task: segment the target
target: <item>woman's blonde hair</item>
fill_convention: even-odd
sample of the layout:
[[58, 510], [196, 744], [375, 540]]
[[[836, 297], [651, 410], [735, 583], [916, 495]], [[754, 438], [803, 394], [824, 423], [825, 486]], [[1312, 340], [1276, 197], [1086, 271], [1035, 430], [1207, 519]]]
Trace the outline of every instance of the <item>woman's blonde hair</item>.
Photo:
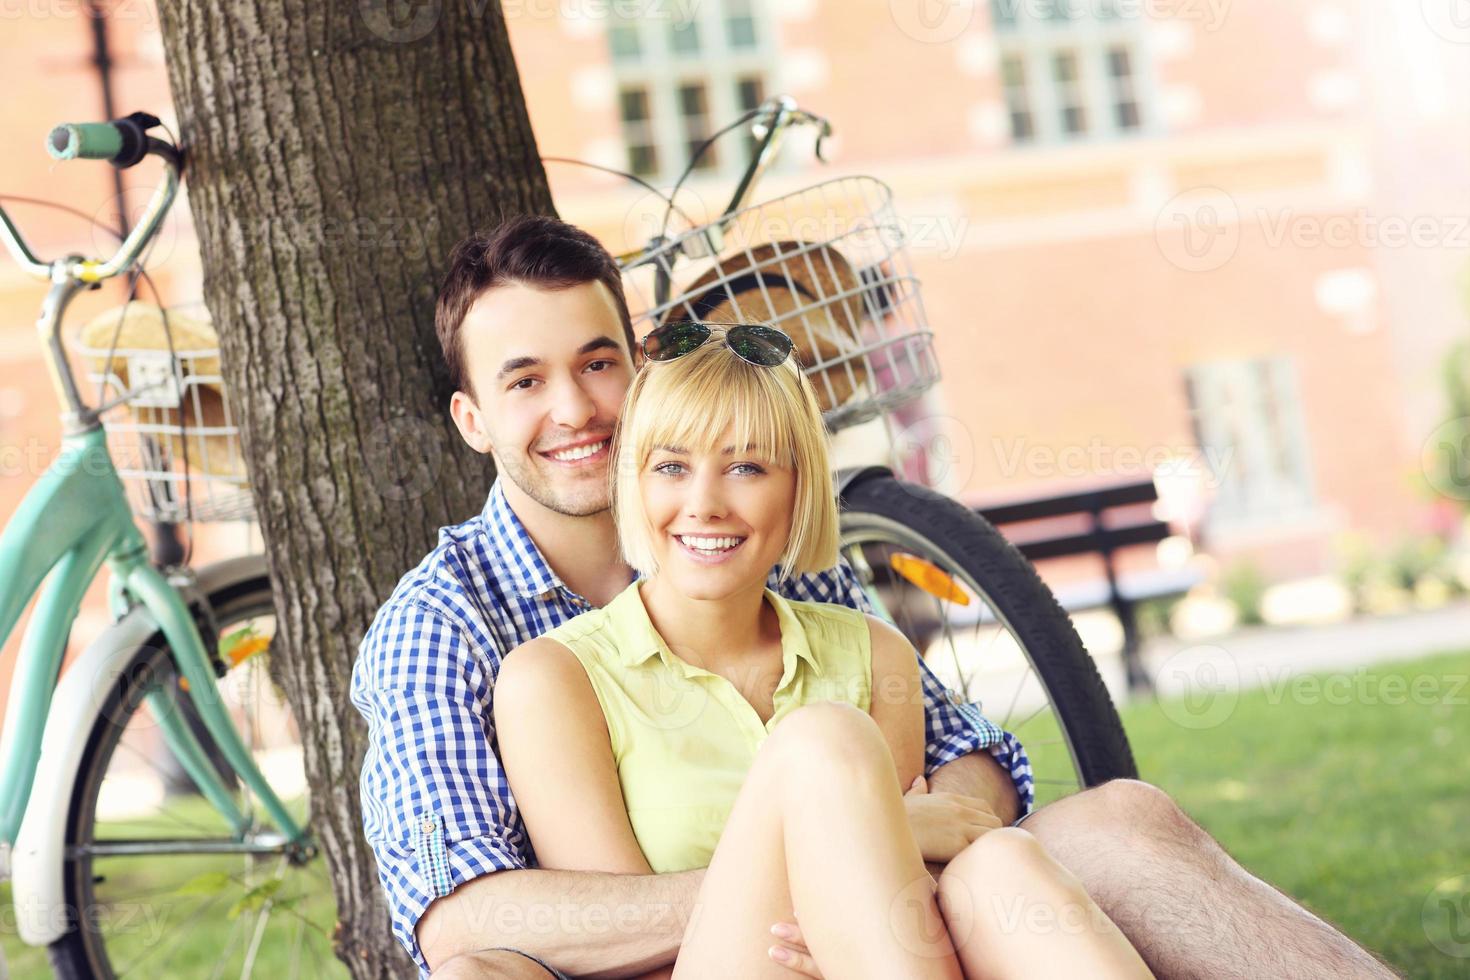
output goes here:
[[817, 397], [794, 355], [775, 367], [756, 366], [741, 359], [724, 345], [722, 330], [714, 328], [714, 335], [700, 348], [667, 362], [649, 362], [638, 372], [626, 396], [611, 448], [611, 503], [624, 560], [646, 577], [658, 572], [652, 544], [653, 532], [639, 492], [639, 477], [657, 446], [678, 446], [692, 453], [719, 451], [725, 447], [714, 445], [733, 426], [735, 447], [755, 446], [763, 458], [793, 469], [796, 477], [793, 521], [787, 544], [779, 559], [781, 578], [824, 570], [836, 564], [839, 538], [837, 508], [829, 462], [826, 434]]

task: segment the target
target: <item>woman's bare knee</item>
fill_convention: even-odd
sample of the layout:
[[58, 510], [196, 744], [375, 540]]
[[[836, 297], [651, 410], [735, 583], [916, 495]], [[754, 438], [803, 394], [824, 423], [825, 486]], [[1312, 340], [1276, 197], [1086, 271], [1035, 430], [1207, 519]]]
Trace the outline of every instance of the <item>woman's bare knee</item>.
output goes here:
[[850, 704], [835, 702], [822, 702], [803, 706], [784, 718], [764, 743], [746, 780], [766, 781], [780, 790], [779, 795], [805, 802], [824, 796], [878, 793], [898, 784], [892, 755], [880, 730], [870, 716]]
[[792, 712], [777, 725], [763, 748], [775, 752], [784, 752], [806, 759], [817, 754], [844, 759], [866, 759], [874, 748], [887, 748], [882, 733], [869, 715], [852, 705], [839, 702], [818, 702], [803, 706]]
[[1020, 828], [999, 828], [982, 835], [948, 864], [938, 880], [939, 907], [958, 946], [978, 935], [1013, 934], [1017, 929], [1064, 925], [1058, 917], [1075, 919], [1080, 927], [1093, 913], [1095, 908], [1080, 881], [1047, 853], [1034, 836]]

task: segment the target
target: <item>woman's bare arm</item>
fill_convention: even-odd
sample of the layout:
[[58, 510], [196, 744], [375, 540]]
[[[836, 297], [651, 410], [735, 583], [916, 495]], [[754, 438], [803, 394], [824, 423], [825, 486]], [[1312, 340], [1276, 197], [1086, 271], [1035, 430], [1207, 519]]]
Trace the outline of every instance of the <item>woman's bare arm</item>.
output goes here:
[[572, 974], [589, 978], [667, 978], [705, 872], [653, 875], [628, 822], [601, 707], [580, 664], [562, 644], [538, 638], [508, 655], [496, 682], [494, 710], [501, 760], [538, 857], [538, 869], [500, 872], [472, 880], [432, 903], [418, 923], [417, 938], [432, 969], [458, 953], [505, 945], [530, 952]]
[[870, 714], [884, 734], [894, 758], [899, 785], [903, 791], [923, 772], [925, 746], [924, 703], [915, 650], [902, 633], [876, 616], [867, 615], [870, 634], [872, 687]]
[[602, 708], [581, 664], [565, 645], [542, 637], [516, 648], [505, 660], [495, 686], [494, 710], [501, 760], [541, 868], [638, 874], [652, 874], [629, 823]]

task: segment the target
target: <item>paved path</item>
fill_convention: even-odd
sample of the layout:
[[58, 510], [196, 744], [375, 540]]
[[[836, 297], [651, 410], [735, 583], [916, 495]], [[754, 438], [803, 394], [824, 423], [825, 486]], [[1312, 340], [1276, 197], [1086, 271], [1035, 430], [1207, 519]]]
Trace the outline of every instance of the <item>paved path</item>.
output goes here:
[[[1322, 697], [1365, 697], [1361, 669], [1380, 662], [1418, 658], [1432, 653], [1470, 648], [1470, 601], [1461, 601], [1436, 610], [1377, 617], [1362, 617], [1336, 624], [1307, 627], [1253, 627], [1208, 640], [1187, 642], [1167, 637], [1154, 639], [1144, 647], [1144, 662], [1162, 698], [1195, 698], [1196, 704], [1181, 711], [1202, 711], [1220, 695], [1263, 687], [1279, 696], [1310, 696], [1315, 683], [1299, 679], [1310, 674], [1332, 673], [1334, 679], [1320, 691]], [[988, 642], [975, 655], [984, 666], [971, 677], [970, 692], [996, 722], [1023, 719], [1042, 702], [1042, 690], [1015, 648]], [[1116, 704], [1129, 701], [1118, 645], [1119, 630], [1109, 614], [1100, 612], [1077, 617], [1078, 627]], [[937, 650], [929, 663], [946, 682], [958, 689], [955, 670]]]

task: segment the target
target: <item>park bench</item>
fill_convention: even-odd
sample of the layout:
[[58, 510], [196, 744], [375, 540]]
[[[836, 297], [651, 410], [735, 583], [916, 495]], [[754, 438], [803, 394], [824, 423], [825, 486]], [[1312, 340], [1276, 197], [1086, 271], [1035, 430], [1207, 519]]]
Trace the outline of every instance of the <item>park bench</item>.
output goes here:
[[1148, 508], [1159, 498], [1153, 479], [1123, 482], [1062, 494], [988, 504], [975, 508], [1034, 563], [1094, 554], [1100, 559], [1101, 577], [1053, 587], [1060, 604], [1069, 612], [1106, 607], [1116, 615], [1123, 633], [1123, 660], [1129, 689], [1141, 693], [1151, 690], [1152, 682], [1141, 662], [1137, 607], [1140, 602], [1184, 594], [1202, 578], [1196, 568], [1152, 569], [1119, 575], [1114, 556], [1125, 548], [1156, 543], [1175, 533], [1167, 522], [1156, 519]]

